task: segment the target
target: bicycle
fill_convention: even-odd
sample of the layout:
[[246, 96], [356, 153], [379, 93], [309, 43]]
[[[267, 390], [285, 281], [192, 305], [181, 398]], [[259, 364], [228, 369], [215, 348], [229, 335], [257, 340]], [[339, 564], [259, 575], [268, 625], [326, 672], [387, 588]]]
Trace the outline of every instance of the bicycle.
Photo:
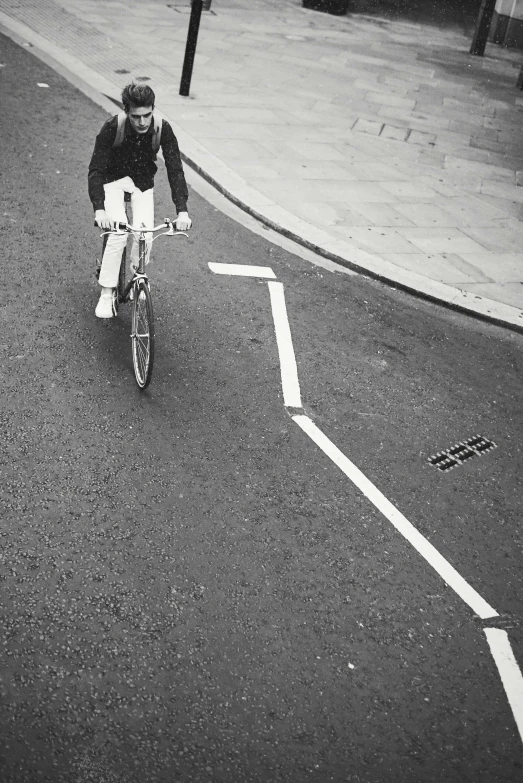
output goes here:
[[[151, 244], [160, 236], [188, 236], [185, 232], [175, 231], [174, 223], [169, 218], [165, 218], [163, 223], [150, 229], [144, 226], [135, 227], [127, 223], [118, 223], [114, 230], [101, 233], [103, 238], [102, 257], [108, 235], [119, 233], [133, 234], [135, 238], [138, 237], [138, 266], [132, 269], [132, 278], [126, 283], [126, 247], [123, 251], [117, 287], [113, 290], [113, 312], [116, 317], [120, 305], [132, 301], [132, 329], [131, 334], [133, 367], [136, 381], [141, 390], [146, 389], [151, 380], [154, 361], [155, 337], [153, 307], [149, 280], [145, 270], [147, 251], [145, 235], [159, 231], [167, 226], [168, 230], [153, 237]], [[102, 262], [98, 260], [96, 276], [98, 278]]]

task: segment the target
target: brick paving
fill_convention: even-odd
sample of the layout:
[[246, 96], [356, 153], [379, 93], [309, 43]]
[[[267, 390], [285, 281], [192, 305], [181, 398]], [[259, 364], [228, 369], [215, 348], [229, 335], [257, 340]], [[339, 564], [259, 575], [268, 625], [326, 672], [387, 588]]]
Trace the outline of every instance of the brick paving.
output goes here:
[[523, 54], [489, 44], [484, 59], [468, 55], [470, 41], [459, 31], [356, 15], [336, 17], [302, 9], [300, 0], [213, 0], [211, 12], [203, 12], [190, 98], [181, 98], [178, 93], [190, 9], [188, 0], [23, 0], [0, 0], [0, 21], [16, 20], [48, 41], [57, 60], [61, 52], [101, 76], [113, 87], [113, 98], [131, 78], [147, 78], [157, 93], [158, 106], [174, 125], [183, 151], [192, 164], [233, 198], [273, 226], [326, 254], [410, 289], [523, 327], [523, 95], [515, 86]]

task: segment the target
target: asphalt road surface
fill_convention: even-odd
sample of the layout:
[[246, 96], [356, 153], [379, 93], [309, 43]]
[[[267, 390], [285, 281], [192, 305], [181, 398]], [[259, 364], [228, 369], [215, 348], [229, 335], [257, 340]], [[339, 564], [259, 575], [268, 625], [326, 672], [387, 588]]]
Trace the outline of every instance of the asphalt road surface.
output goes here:
[[[157, 329], [157, 358], [151, 387], [141, 394], [132, 378], [129, 308], [107, 323], [94, 318], [98, 290], [93, 271], [100, 244], [87, 195], [87, 165], [104, 112], [25, 49], [0, 36], [1, 123], [0, 220], [2, 241], [0, 462], [1, 780], [5, 783], [304, 783], [308, 781], [494, 783], [522, 779], [523, 745], [481, 619], [391, 522], [291, 417], [295, 412], [308, 417], [500, 616], [516, 659], [522, 665], [521, 401], [522, 336], [416, 299], [363, 277], [326, 271], [254, 235], [191, 192], [189, 205], [194, 224], [189, 241], [158, 239], [151, 274]], [[283, 287], [302, 396], [302, 412], [284, 406], [270, 290], [266, 279], [213, 274], [208, 262], [269, 266]], [[429, 464], [429, 457], [479, 433], [497, 446], [446, 473]], [[173, 213], [162, 163], [156, 187], [157, 217]]]

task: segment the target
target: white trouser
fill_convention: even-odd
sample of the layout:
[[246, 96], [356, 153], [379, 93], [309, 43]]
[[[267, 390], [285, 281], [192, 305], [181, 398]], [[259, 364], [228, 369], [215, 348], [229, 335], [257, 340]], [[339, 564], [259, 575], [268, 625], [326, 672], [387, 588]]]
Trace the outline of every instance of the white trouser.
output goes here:
[[[129, 176], [104, 185], [105, 199], [104, 208], [110, 220], [126, 223], [127, 219], [125, 210], [124, 197], [125, 192], [131, 192], [132, 225], [137, 226], [144, 225], [151, 228], [154, 224], [154, 206], [153, 189], [142, 191], [137, 188]], [[127, 242], [128, 234], [119, 234], [121, 235], [112, 234], [108, 237], [102, 260], [99, 282], [100, 286], [113, 288], [117, 286], [120, 264], [123, 250]], [[131, 264], [138, 266], [138, 240], [133, 236], [131, 255]], [[152, 241], [152, 235], [147, 235], [147, 261], [149, 260], [150, 248]]]

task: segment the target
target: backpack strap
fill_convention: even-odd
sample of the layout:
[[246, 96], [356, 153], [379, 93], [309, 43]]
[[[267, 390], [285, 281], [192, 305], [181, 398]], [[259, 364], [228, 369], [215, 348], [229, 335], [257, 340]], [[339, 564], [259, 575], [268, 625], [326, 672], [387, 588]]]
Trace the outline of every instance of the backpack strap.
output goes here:
[[117, 115], [117, 128], [116, 135], [115, 139], [113, 143], [113, 148], [120, 146], [122, 144], [125, 134], [125, 124], [127, 116], [125, 112], [122, 112]]
[[163, 124], [163, 120], [158, 120], [154, 119], [154, 124], [152, 142], [152, 147], [155, 154], [157, 154], [160, 148], [161, 140], [161, 136]]
[[[125, 135], [125, 125], [127, 117], [126, 112], [122, 112], [117, 115], [117, 129], [115, 139], [113, 143], [113, 148], [119, 147], [123, 142]], [[154, 124], [152, 138], [152, 148], [155, 154], [157, 154], [160, 148], [161, 142], [161, 136], [163, 124], [163, 120], [158, 120], [154, 119]]]

